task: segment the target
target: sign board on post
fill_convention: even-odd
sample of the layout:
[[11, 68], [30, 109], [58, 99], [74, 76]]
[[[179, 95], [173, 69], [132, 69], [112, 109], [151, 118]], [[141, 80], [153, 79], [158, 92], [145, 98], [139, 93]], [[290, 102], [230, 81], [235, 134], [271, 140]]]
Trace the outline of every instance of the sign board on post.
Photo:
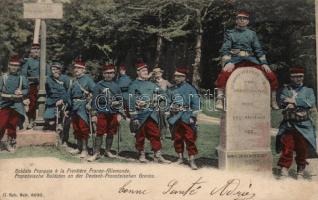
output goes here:
[[24, 16], [22, 17], [29, 19], [62, 19], [63, 17], [63, 5], [60, 3], [24, 3]]

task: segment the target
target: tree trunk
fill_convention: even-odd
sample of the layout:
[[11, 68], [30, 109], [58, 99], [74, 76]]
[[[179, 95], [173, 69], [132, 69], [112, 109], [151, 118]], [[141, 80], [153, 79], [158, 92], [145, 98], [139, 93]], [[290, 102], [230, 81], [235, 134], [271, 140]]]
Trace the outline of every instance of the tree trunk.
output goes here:
[[161, 54], [162, 44], [162, 39], [163, 41], [162, 36], [160, 33], [158, 33], [157, 38], [156, 53], [155, 61], [154, 62], [154, 66], [158, 66], [159, 64]]
[[199, 28], [198, 27], [198, 32], [196, 38], [195, 53], [195, 57], [193, 67], [192, 83], [195, 87], [199, 88], [200, 82], [201, 81], [200, 74], [201, 57], [201, 53], [202, 35], [203, 31], [202, 27], [202, 23], [199, 9], [197, 12], [197, 21]]

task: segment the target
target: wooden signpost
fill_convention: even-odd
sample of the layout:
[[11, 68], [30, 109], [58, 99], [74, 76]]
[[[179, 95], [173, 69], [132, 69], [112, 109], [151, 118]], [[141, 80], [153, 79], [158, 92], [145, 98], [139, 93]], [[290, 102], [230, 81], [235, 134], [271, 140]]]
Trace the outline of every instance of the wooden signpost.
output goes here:
[[50, 0], [39, 0], [38, 3], [24, 3], [24, 11], [23, 15], [25, 19], [35, 19], [34, 43], [38, 43], [39, 39], [40, 26], [41, 28], [41, 35], [40, 58], [40, 87], [38, 95], [38, 110], [35, 122], [37, 129], [41, 129], [44, 124], [43, 114], [45, 109], [45, 98], [46, 94], [45, 90], [46, 72], [46, 26], [45, 19], [63, 19], [63, 5], [60, 3], [54, 3]]

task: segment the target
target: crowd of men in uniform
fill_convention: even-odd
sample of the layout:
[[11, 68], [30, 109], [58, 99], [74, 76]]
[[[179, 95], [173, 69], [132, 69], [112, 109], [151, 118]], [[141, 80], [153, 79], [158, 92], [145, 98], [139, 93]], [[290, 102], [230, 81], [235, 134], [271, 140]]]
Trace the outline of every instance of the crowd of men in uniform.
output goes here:
[[[138, 62], [135, 66], [137, 74], [136, 80], [132, 80], [126, 73], [126, 68], [123, 64], [117, 67], [112, 64], [106, 64], [102, 66], [103, 79], [96, 83], [86, 71], [86, 63], [80, 59], [75, 59], [72, 65], [73, 78], [63, 74], [63, 66], [58, 62], [51, 63], [48, 69], [45, 87], [46, 92], [45, 111], [43, 115], [45, 122], [44, 129], [59, 132], [61, 146], [67, 147], [70, 127], [72, 125], [76, 142], [76, 149], [67, 148], [70, 153], [88, 161], [95, 161], [101, 157], [101, 148], [104, 136], [106, 136], [105, 145], [105, 156], [112, 158], [116, 157], [111, 150], [113, 143], [114, 135], [119, 134], [120, 120], [129, 119], [131, 132], [135, 134], [135, 146], [138, 152], [140, 162], [147, 162], [144, 147], [145, 139], [149, 139], [154, 156], [154, 160], [161, 163], [171, 163], [162, 156], [161, 150], [162, 128], [167, 128], [167, 121], [171, 131], [175, 149], [178, 154], [178, 164], [184, 163], [183, 153], [186, 146], [189, 157], [189, 161], [191, 169], [198, 169], [193, 158], [198, 152], [195, 144], [196, 138], [196, 120], [197, 114], [200, 109], [200, 99], [196, 90], [187, 80], [188, 69], [184, 67], [177, 67], [175, 72], [173, 85], [162, 78], [163, 70], [157, 67], [150, 74], [148, 65], [143, 62]], [[8, 72], [3, 74], [0, 81], [2, 90], [0, 116], [6, 118], [2, 121], [1, 131], [1, 139], [6, 131], [8, 135], [6, 146], [8, 151], [13, 152], [15, 148], [16, 129], [24, 119], [28, 119], [27, 129], [33, 128], [36, 116], [37, 100], [39, 85], [39, 45], [33, 43], [30, 56], [22, 65], [18, 56], [12, 56], [9, 61]], [[88, 141], [91, 136], [93, 140], [93, 155], [88, 154]]]
[[[86, 63], [77, 58], [73, 64], [74, 79], [62, 74], [62, 65], [57, 62], [51, 63], [46, 83], [46, 109], [44, 115], [47, 129], [54, 130], [60, 133], [61, 144], [67, 144], [70, 124], [72, 125], [77, 143], [77, 147], [69, 152], [93, 162], [100, 158], [103, 136], [106, 135], [105, 155], [112, 158], [116, 156], [111, 153], [114, 135], [118, 134], [119, 125], [122, 118], [130, 118], [130, 131], [135, 134], [135, 147], [139, 154], [139, 162], [147, 162], [144, 149], [145, 138], [149, 139], [154, 156], [154, 160], [163, 163], [171, 163], [161, 155], [161, 129], [169, 125], [175, 150], [178, 155], [177, 163], [182, 164], [184, 161], [183, 154], [185, 147], [189, 156], [189, 161], [191, 169], [198, 169], [193, 159], [198, 152], [195, 142], [197, 137], [196, 128], [197, 115], [200, 110], [200, 98], [196, 90], [187, 80], [188, 69], [184, 67], [176, 67], [174, 74], [174, 85], [162, 78], [162, 68], [154, 68], [150, 76], [148, 65], [142, 62], [136, 63], [135, 67], [137, 74], [136, 80], [131, 80], [126, 74], [126, 69], [124, 65], [116, 66], [107, 63], [103, 67], [103, 79], [96, 84], [86, 72]], [[313, 90], [303, 85], [305, 71], [303, 67], [290, 67], [290, 84], [285, 85], [277, 99], [276, 94], [278, 83], [275, 73], [269, 68], [266, 56], [261, 46], [256, 33], [248, 28], [249, 20], [249, 13], [245, 11], [239, 11], [236, 16], [236, 27], [225, 32], [224, 42], [220, 51], [222, 55], [222, 69], [215, 84], [218, 88], [216, 99], [216, 108], [223, 109], [226, 83], [232, 72], [238, 67], [253, 67], [263, 72], [271, 84], [273, 109], [283, 109], [284, 119], [280, 125], [276, 140], [276, 151], [281, 154], [278, 164], [282, 176], [288, 177], [288, 170], [291, 166], [293, 158], [293, 151], [296, 151], [297, 174], [303, 178], [308, 156], [313, 152], [316, 152], [316, 136], [314, 123], [310, 115], [311, 110], [315, 108], [316, 100]], [[39, 44], [33, 44], [31, 51], [31, 57], [22, 66], [19, 73], [20, 63], [19, 57], [11, 57], [9, 62], [8, 73], [3, 74], [0, 81], [1, 96], [0, 107], [0, 140], [6, 131], [8, 136], [7, 151], [14, 151], [16, 128], [19, 124], [19, 119], [25, 116], [29, 119], [28, 128], [32, 127], [36, 115], [36, 104], [39, 81]], [[94, 137], [94, 155], [88, 156], [88, 140], [90, 136]], [[169, 117], [164, 116], [168, 111]], [[117, 70], [119, 75], [116, 79]]]

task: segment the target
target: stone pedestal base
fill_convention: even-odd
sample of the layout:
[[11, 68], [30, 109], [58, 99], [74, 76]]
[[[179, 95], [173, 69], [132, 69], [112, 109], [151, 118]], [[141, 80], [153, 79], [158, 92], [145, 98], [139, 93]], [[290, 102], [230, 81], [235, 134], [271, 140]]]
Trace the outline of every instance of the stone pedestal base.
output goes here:
[[262, 172], [267, 171], [271, 173], [272, 171], [272, 164], [273, 160], [271, 151], [269, 150], [257, 151], [228, 151], [224, 149], [220, 148], [217, 148], [218, 152], [218, 167], [221, 169], [225, 170], [242, 171], [242, 170], [247, 171], [260, 171]]
[[58, 136], [55, 132], [49, 131], [43, 132], [45, 131], [28, 130], [26, 131], [22, 131], [17, 133], [16, 145], [17, 147], [30, 146], [56, 146], [58, 142]]

